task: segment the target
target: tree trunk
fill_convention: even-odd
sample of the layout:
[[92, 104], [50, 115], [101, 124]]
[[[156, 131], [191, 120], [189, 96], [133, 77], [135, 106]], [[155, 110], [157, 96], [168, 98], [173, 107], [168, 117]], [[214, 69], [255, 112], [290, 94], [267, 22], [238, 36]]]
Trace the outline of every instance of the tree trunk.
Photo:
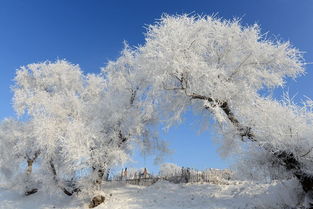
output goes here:
[[31, 175], [32, 171], [33, 160], [29, 159], [28, 161], [27, 159], [27, 166], [28, 164], [26, 172], [27, 175]]
[[102, 183], [104, 174], [105, 173], [104, 169], [100, 168], [92, 167], [94, 174], [96, 171], [96, 179], [94, 180], [94, 184], [96, 185], [100, 185]]
[[[34, 161], [36, 160], [40, 153], [38, 150], [34, 155], [33, 158], [31, 158], [28, 156], [26, 156], [27, 160], [26, 178], [26, 184], [31, 184], [31, 182], [29, 182], [31, 177], [33, 166]], [[26, 190], [24, 194], [27, 196], [28, 196], [37, 192], [39, 190], [36, 188], [34, 188], [30, 185], [26, 185], [26, 189], [24, 190]]]
[[[303, 166], [298, 160], [293, 153], [283, 150], [278, 150], [271, 146], [267, 147], [262, 147], [271, 154], [287, 171], [291, 171], [298, 180], [302, 187], [307, 199], [309, 199], [308, 208], [313, 209], [313, 176], [303, 171]], [[213, 100], [212, 98], [192, 93], [192, 95], [186, 95], [194, 99], [205, 100], [214, 105], [218, 104], [218, 105], [223, 111], [231, 123], [237, 130], [242, 139], [245, 137], [252, 142], [258, 143], [257, 139], [256, 139], [255, 135], [250, 127], [243, 126], [235, 116], [231, 110], [227, 102], [223, 101], [224, 102]], [[209, 110], [212, 107], [206, 106], [205, 108]]]
[[53, 174], [53, 178], [58, 188], [59, 187], [66, 195], [71, 196], [75, 193], [77, 193], [81, 191], [79, 188], [73, 188], [73, 190], [71, 191], [67, 190], [62, 184], [61, 186], [57, 177], [57, 174], [55, 166], [52, 159], [49, 162], [52, 174]]

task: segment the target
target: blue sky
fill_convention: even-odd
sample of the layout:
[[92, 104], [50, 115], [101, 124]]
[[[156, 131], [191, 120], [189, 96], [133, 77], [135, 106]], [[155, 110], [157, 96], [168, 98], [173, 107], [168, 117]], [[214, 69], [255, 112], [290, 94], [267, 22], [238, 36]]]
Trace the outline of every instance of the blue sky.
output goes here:
[[[131, 45], [143, 44], [144, 25], [154, 23], [163, 13], [174, 14], [190, 13], [197, 14], [216, 14], [220, 17], [226, 18], [241, 17], [243, 24], [260, 23], [263, 32], [270, 32], [270, 37], [277, 37], [285, 41], [290, 40], [293, 45], [306, 52], [304, 56], [307, 62], [313, 62], [313, 0], [199, 0], [188, 1], [182, 0], [131, 0], [127, 1], [115, 0], [32, 0], [0, 0], [0, 119], [14, 115], [11, 105], [12, 92], [10, 90], [16, 69], [20, 66], [35, 62], [48, 60], [65, 59], [81, 66], [84, 72], [99, 72], [99, 68], [109, 60], [117, 58], [125, 40]], [[176, 151], [171, 156], [167, 156], [165, 160], [184, 166], [194, 167], [200, 169], [208, 167], [217, 167], [221, 168], [228, 167], [231, 160], [226, 161], [219, 158], [216, 152], [217, 146], [210, 141], [212, 130], [198, 135], [195, 117], [188, 113], [185, 121], [181, 126], [175, 127], [166, 134], [162, 134], [163, 138], [168, 139], [170, 146]], [[295, 81], [289, 80], [285, 89], [289, 91], [291, 95], [297, 94], [300, 101], [303, 95], [313, 98], [313, 65], [307, 65], [307, 75], [300, 78]], [[144, 157], [136, 155], [138, 162], [135, 166], [140, 167], [147, 166], [156, 171], [149, 156]]]

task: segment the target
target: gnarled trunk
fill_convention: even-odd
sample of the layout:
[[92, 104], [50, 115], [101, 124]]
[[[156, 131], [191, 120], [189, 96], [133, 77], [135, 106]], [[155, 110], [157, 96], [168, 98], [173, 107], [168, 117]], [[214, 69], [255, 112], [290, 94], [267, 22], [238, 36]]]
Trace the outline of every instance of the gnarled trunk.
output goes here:
[[[30, 181], [33, 168], [33, 164], [35, 160], [36, 160], [40, 153], [39, 150], [38, 153], [37, 151], [31, 159], [28, 155], [26, 156], [27, 160], [26, 179], [26, 181]], [[24, 195], [28, 196], [37, 192], [39, 190], [36, 188], [32, 187], [32, 185], [27, 185], [25, 191]], [[26, 182], [26, 184], [31, 184], [31, 182]]]
[[58, 177], [57, 179], [57, 174], [55, 166], [52, 159], [49, 162], [51, 171], [53, 175], [53, 178], [58, 188], [59, 187], [66, 195], [71, 196], [75, 193], [77, 193], [81, 191], [79, 187], [78, 189], [77, 187], [72, 189], [71, 191], [67, 189], [62, 185], [59, 182]]
[[[301, 162], [297, 159], [293, 153], [283, 150], [278, 150], [271, 146], [262, 146], [265, 150], [269, 152], [287, 171], [291, 171], [298, 180], [301, 185], [304, 192], [309, 202], [307, 207], [313, 209], [313, 177], [311, 174], [307, 173], [303, 170], [303, 166]], [[196, 99], [205, 100], [214, 105], [218, 105], [223, 111], [231, 123], [237, 130], [239, 135], [243, 138], [245, 137], [252, 142], [258, 143], [254, 133], [251, 127], [243, 126], [235, 116], [231, 110], [227, 102], [223, 101], [224, 102], [213, 100], [212, 98], [196, 94], [186, 95], [191, 97], [191, 99]], [[212, 107], [206, 106], [205, 108], [209, 110]]]

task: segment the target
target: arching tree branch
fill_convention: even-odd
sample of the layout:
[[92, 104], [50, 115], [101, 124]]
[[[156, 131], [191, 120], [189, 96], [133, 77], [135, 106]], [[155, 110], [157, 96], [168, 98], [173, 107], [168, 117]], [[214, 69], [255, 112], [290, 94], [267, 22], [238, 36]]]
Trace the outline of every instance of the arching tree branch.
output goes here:
[[[258, 143], [257, 137], [253, 132], [252, 128], [241, 124], [232, 111], [227, 101], [221, 101], [208, 96], [202, 95], [195, 93], [188, 93], [187, 89], [188, 85], [187, 79], [185, 78], [184, 74], [181, 74], [180, 77], [177, 75], [171, 75], [179, 82], [179, 86], [174, 89], [179, 90], [185, 93], [186, 96], [193, 100], [203, 100], [209, 103], [211, 105], [204, 106], [206, 110], [212, 111], [212, 107], [218, 106], [224, 113], [227, 117], [230, 122], [237, 130], [239, 135], [244, 142], [244, 138], [245, 138], [252, 142]], [[294, 176], [298, 179], [302, 187], [305, 192], [312, 191], [313, 187], [313, 176], [303, 171], [303, 166], [293, 153], [283, 150], [278, 150], [271, 146], [262, 146], [265, 150], [269, 152], [285, 169], [292, 172]], [[169, 89], [164, 90], [170, 90]]]

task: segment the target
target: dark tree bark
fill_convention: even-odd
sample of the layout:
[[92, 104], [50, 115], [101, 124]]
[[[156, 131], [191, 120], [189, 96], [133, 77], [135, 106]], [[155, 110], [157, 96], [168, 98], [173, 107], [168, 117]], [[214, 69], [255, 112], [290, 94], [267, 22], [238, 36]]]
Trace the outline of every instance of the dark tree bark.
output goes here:
[[103, 168], [97, 168], [94, 166], [93, 165], [92, 169], [95, 174], [96, 172], [96, 176], [97, 176], [95, 181], [94, 182], [95, 185], [98, 185], [102, 183], [103, 179], [103, 178], [105, 171]]
[[[313, 190], [313, 176], [303, 171], [303, 166], [301, 162], [297, 159], [293, 153], [283, 150], [278, 150], [273, 147], [262, 147], [268, 151], [287, 171], [291, 171], [296, 178], [297, 178], [301, 185], [305, 193], [312, 192]], [[252, 142], [259, 143], [255, 135], [250, 127], [243, 126], [235, 116], [231, 110], [227, 102], [225, 101], [221, 101], [213, 100], [212, 98], [196, 94], [190, 95], [191, 99], [205, 100], [209, 102], [213, 105], [218, 105], [223, 111], [231, 123], [237, 130], [239, 135], [242, 139], [245, 138]], [[210, 107], [207, 106], [206, 109], [210, 110]]]

